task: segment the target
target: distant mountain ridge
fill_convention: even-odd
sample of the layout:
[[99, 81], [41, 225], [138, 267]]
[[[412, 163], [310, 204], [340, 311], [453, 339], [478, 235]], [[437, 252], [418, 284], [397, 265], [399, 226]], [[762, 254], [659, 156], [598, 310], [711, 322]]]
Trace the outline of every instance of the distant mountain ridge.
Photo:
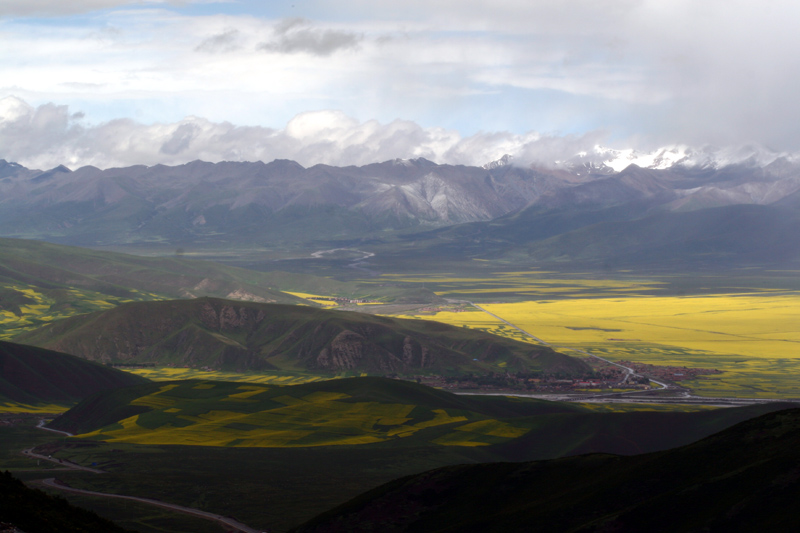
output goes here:
[[138, 166], [102, 170], [88, 166], [72, 171], [62, 166], [46, 171], [36, 171], [0, 160], [0, 233], [9, 236], [33, 236], [76, 245], [143, 242], [200, 243], [240, 242], [259, 243], [294, 243], [365, 237], [389, 229], [428, 228], [495, 219], [527, 208], [584, 209], [647, 202], [650, 209], [684, 211], [738, 204], [779, 205], [800, 208], [800, 161], [788, 156], [727, 157], [729, 164], [715, 155], [675, 148], [646, 156], [598, 148], [594, 154], [581, 154], [552, 168], [517, 167], [509, 156], [481, 167], [439, 165], [425, 159], [395, 160], [358, 167], [314, 166], [306, 169], [294, 161], [205, 163], [198, 161], [178, 166]]

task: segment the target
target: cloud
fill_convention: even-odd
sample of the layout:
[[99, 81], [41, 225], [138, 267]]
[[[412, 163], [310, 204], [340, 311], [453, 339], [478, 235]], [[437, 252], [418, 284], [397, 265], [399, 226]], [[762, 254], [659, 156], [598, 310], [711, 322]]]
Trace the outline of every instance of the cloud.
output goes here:
[[534, 132], [519, 136], [506, 132], [482, 133], [464, 138], [456, 131], [439, 128], [424, 128], [411, 121], [396, 120], [386, 124], [373, 120], [361, 122], [339, 111], [304, 112], [294, 117], [283, 129], [237, 126], [226, 122], [218, 123], [201, 118], [189, 117], [175, 123], [146, 125], [127, 119], [117, 119], [93, 126], [83, 124], [83, 116], [63, 105], [47, 104], [35, 107], [16, 97], [0, 98], [0, 157], [33, 168], [48, 169], [63, 163], [73, 168], [88, 165], [104, 168], [142, 164], [180, 164], [199, 159], [207, 161], [269, 161], [280, 158], [293, 159], [306, 166], [322, 163], [336, 165], [361, 165], [398, 158], [425, 158], [441, 163], [481, 165], [510, 153], [520, 162], [551, 162], [571, 156], [583, 149], [590, 149], [600, 138], [599, 134], [562, 138], [543, 136]]
[[[637, 148], [668, 144], [721, 145], [755, 142], [780, 150], [796, 150], [800, 144], [800, 107], [795, 103], [800, 89], [800, 34], [795, 27], [800, 11], [797, 0], [771, 0], [762, 3], [724, 0], [493, 0], [460, 0], [388, 2], [312, 0], [296, 10], [309, 18], [282, 18], [289, 8], [256, 8], [253, 0], [220, 6], [210, 3], [200, 9], [166, 9], [167, 1], [158, 9], [112, 9], [92, 16], [47, 20], [7, 20], [0, 28], [1, 95], [16, 94], [38, 104], [53, 100], [79, 107], [94, 121], [126, 116], [144, 121], [177, 122], [184, 116], [196, 113], [213, 121], [279, 127], [308, 109], [339, 109], [366, 124], [373, 118], [387, 125], [400, 118], [468, 136], [483, 130], [582, 133], [605, 130], [616, 139], [637, 138]], [[23, 10], [77, 11], [128, 4], [120, 0], [78, 0], [74, 2], [0, 0], [0, 14]]]
[[61, 0], [3, 0], [0, 4], [0, 16], [59, 16], [76, 14], [129, 5], [154, 4], [171, 3], [175, 4], [186, 3], [181, 1], [159, 0], [71, 0], [67, 1]]
[[210, 53], [226, 53], [235, 51], [241, 48], [240, 40], [242, 36], [240, 31], [235, 29], [226, 29], [226, 30], [203, 40], [200, 44], [195, 47], [195, 51]]
[[329, 56], [338, 51], [356, 48], [363, 39], [363, 36], [353, 32], [329, 29], [316, 28], [312, 27], [310, 21], [300, 18], [292, 18], [281, 21], [273, 27], [273, 39], [259, 44], [258, 49], [271, 52], [288, 53], [296, 53], [301, 52], [319, 56]]

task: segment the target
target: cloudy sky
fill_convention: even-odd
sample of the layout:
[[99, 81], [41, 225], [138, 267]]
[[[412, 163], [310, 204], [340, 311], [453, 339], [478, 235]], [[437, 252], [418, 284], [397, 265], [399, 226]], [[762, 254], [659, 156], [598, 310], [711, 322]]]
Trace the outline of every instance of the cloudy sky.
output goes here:
[[441, 163], [481, 164], [509, 153], [526, 160], [548, 162], [599, 144], [645, 150], [668, 144], [731, 146], [753, 143], [778, 151], [800, 150], [800, 35], [795, 26], [800, 17], [800, 2], [789, 0], [408, 0], [272, 0], [162, 0], [0, 0], [0, 157], [34, 167], [181, 163], [199, 158], [212, 161], [294, 159], [302, 163], [360, 164], [400, 157], [425, 157]]

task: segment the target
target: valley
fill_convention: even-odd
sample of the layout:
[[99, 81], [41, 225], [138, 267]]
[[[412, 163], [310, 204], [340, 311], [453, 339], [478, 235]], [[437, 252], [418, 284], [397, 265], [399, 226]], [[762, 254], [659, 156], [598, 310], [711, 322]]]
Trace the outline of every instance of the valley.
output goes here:
[[[235, 520], [254, 530], [287, 531], [357, 508], [366, 497], [429, 474], [446, 480], [454, 468], [470, 479], [472, 466], [492, 476], [525, 476], [503, 468], [586, 469], [595, 456], [598, 472], [623, 463], [631, 483], [648, 483], [632, 471], [662, 468], [645, 459], [738, 429], [741, 423], [793, 425], [768, 416], [794, 408], [800, 399], [799, 302], [796, 181], [784, 167], [754, 168], [583, 170], [447, 166], [420, 159], [349, 168], [303, 167], [287, 160], [264, 164], [210, 164], [44, 173], [15, 167], [0, 185], [10, 196], [0, 207], [0, 290], [0, 337], [8, 355], [0, 367], [0, 456], [13, 475], [141, 533], [220, 530], [215, 522], [146, 505], [153, 500]], [[28, 447], [60, 464], [19, 456]], [[614, 488], [590, 483], [562, 474], [589, 491]], [[105, 473], [60, 470], [65, 462]], [[140, 500], [114, 500], [89, 493], [123, 494]], [[36, 429], [39, 420], [74, 437]], [[609, 510], [609, 520], [628, 520], [631, 515]], [[423, 501], [443, 509], [430, 494]]]

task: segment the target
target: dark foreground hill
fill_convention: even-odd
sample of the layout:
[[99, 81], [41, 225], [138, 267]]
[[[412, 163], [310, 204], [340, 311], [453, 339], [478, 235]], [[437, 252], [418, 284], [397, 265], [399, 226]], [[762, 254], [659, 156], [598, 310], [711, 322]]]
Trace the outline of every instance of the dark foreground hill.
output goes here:
[[285, 531], [386, 482], [448, 465], [549, 459], [593, 452], [631, 454], [658, 451], [685, 445], [757, 416], [786, 407], [774, 404], [690, 412], [661, 411], [601, 412], [580, 405], [519, 398], [455, 395], [411, 382], [374, 377], [359, 377], [289, 386], [203, 381], [161, 382], [97, 393], [52, 422], [50, 426], [81, 435], [54, 443], [46, 453], [86, 465], [96, 462], [109, 473], [84, 477], [85, 489], [145, 496], [235, 517], [250, 526], [271, 531]]
[[92, 512], [72, 506], [65, 499], [51, 496], [39, 490], [29, 488], [6, 472], [0, 474], [0, 531], [53, 532], [86, 533], [122, 533], [127, 531]]
[[711, 532], [793, 531], [800, 522], [800, 509], [796, 504], [800, 495], [800, 408], [766, 414], [692, 444], [668, 451], [628, 457], [597, 454], [528, 463], [504, 463], [451, 466], [400, 479], [366, 493], [294, 530], [298, 532], [468, 532], [565, 532], [636, 532], [640, 531], [671, 532], [701, 531]]
[[77, 357], [40, 348], [0, 341], [0, 401], [9, 401], [30, 404], [53, 403], [74, 403], [99, 391], [146, 383], [146, 379]]
[[148, 362], [240, 371], [277, 369], [328, 372], [352, 371], [379, 374], [434, 374], [472, 372], [536, 371], [577, 375], [591, 372], [585, 363], [542, 346], [519, 342], [478, 331], [423, 320], [407, 320], [298, 306], [266, 304], [202, 298], [193, 300], [129, 303], [110, 310], [65, 319], [17, 337], [18, 341], [68, 352], [91, 360], [136, 363]]

